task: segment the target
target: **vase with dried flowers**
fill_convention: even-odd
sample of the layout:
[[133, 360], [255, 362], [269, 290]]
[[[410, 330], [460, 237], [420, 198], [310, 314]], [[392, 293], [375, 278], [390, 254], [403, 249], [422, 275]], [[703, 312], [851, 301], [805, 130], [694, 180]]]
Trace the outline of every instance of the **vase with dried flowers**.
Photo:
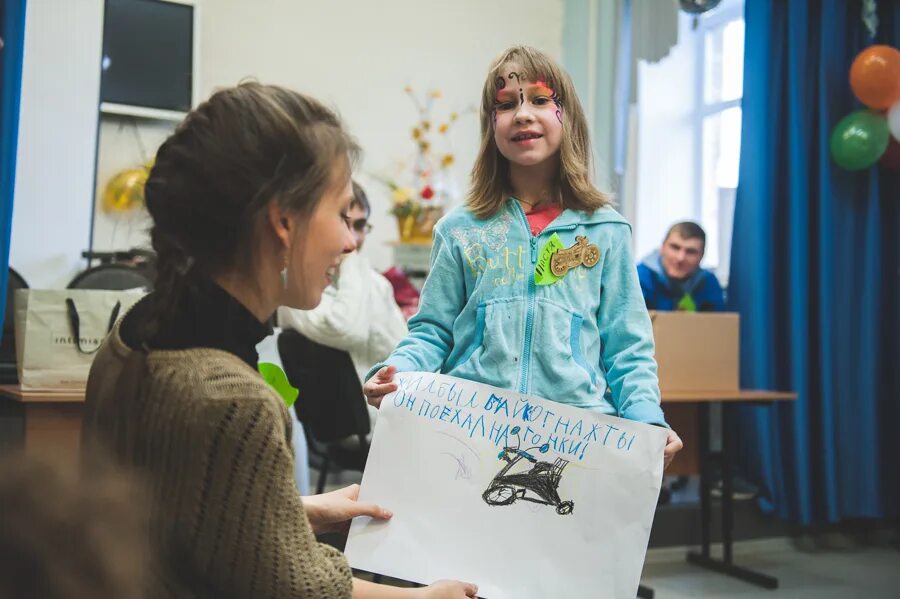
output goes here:
[[443, 96], [439, 90], [429, 90], [424, 100], [419, 98], [410, 85], [404, 90], [411, 99], [418, 113], [418, 119], [410, 134], [415, 147], [412, 159], [398, 162], [398, 176], [389, 178], [376, 177], [390, 189], [392, 202], [390, 211], [397, 219], [400, 242], [417, 243], [430, 241], [434, 225], [457, 194], [451, 168], [455, 161], [448, 133], [461, 116], [454, 111], [441, 120], [433, 120], [432, 113], [434, 102]]

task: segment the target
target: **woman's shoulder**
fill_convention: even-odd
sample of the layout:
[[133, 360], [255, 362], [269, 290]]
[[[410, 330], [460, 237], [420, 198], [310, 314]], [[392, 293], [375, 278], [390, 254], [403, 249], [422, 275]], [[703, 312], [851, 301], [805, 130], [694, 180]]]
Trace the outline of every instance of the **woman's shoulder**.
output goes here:
[[284, 401], [262, 377], [239, 358], [225, 351], [206, 348], [197, 348], [188, 350], [150, 352], [148, 356], [148, 375], [151, 380], [151, 393], [160, 406], [169, 406], [170, 410], [184, 415], [186, 425], [193, 429], [211, 429], [227, 424], [228, 428], [251, 427], [258, 431], [286, 431], [290, 420]]
[[[177, 390], [197, 401], [215, 402], [236, 397], [252, 398], [268, 401], [279, 396], [256, 371], [234, 354], [219, 349], [199, 347], [189, 349], [167, 350], [151, 350], [145, 353], [145, 377], [150, 378], [151, 389], [162, 389]], [[121, 336], [122, 320], [113, 330], [101, 350], [96, 356], [91, 371], [100, 378], [117, 378], [122, 375], [127, 363], [142, 351], [131, 348]]]
[[86, 390], [85, 429], [107, 441], [116, 439], [125, 444], [137, 442], [129, 437], [127, 422], [137, 423], [147, 438], [166, 438], [168, 443], [217, 437], [221, 430], [255, 431], [261, 435], [288, 439], [289, 418], [283, 399], [251, 368], [237, 357], [220, 350], [202, 348], [198, 349], [142, 352], [125, 348], [114, 342], [106, 344], [96, 356]]
[[199, 396], [207, 398], [211, 401], [241, 397], [267, 399], [277, 395], [255, 370], [238, 357], [226, 351], [209, 348], [194, 348], [183, 350], [160, 350], [148, 352], [148, 370], [154, 379], [165, 379], [169, 384], [179, 386]]

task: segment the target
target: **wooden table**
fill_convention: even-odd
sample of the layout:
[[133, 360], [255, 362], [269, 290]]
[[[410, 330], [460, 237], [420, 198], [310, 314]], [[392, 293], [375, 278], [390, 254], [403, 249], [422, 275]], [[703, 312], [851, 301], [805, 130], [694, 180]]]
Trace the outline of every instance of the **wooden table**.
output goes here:
[[[733, 463], [734, 441], [733, 435], [734, 408], [743, 404], [770, 404], [780, 401], [791, 401], [797, 398], [797, 393], [744, 389], [731, 391], [662, 391], [662, 402], [668, 406], [683, 404], [695, 406], [697, 417], [697, 434], [700, 475], [701, 527], [701, 552], [688, 552], [688, 562], [770, 589], [778, 588], [778, 579], [773, 577], [735, 565], [733, 561]], [[712, 463], [716, 458], [720, 461], [722, 474], [722, 536], [723, 554], [721, 558], [711, 556], [712, 500]], [[713, 402], [721, 405], [722, 448], [718, 457], [710, 450], [710, 406]], [[654, 590], [640, 586], [638, 597], [652, 599]]]
[[4, 445], [20, 448], [27, 452], [40, 452], [53, 458], [59, 458], [67, 461], [76, 460], [79, 453], [80, 445], [82, 412], [84, 401], [84, 391], [49, 392], [24, 391], [17, 385], [0, 385], [0, 419], [2, 426]]
[[[700, 403], [719, 402], [776, 401], [794, 399], [791, 393], [744, 390], [731, 392], [705, 391], [690, 392], [682, 391], [662, 391], [666, 420], [685, 442], [685, 447], [675, 458], [666, 471], [666, 475], [683, 476], [700, 475], [699, 436], [699, 407]], [[718, 397], [724, 394], [728, 397]]]

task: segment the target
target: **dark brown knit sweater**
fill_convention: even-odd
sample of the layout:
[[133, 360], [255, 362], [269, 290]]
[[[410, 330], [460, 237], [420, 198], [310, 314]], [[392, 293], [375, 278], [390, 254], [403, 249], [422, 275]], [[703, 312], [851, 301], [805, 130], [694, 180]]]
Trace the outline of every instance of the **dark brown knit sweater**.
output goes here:
[[230, 352], [208, 348], [135, 351], [123, 342], [118, 325], [96, 356], [88, 381], [83, 430], [87, 447], [98, 442], [145, 480], [149, 494], [151, 543], [159, 555], [150, 596], [189, 597], [263, 597], [350, 598], [353, 584], [349, 567], [341, 552], [316, 542], [293, 477], [290, 420], [283, 401], [246, 362]]

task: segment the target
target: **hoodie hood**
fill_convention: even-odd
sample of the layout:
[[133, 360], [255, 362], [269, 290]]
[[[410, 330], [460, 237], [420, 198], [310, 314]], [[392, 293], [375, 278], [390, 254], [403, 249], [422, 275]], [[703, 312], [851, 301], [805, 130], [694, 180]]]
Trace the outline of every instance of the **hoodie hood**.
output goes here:
[[704, 275], [704, 270], [700, 268], [686, 280], [678, 281], [670, 279], [666, 273], [662, 263], [661, 254], [659, 250], [654, 250], [642, 260], [642, 264], [650, 270], [666, 289], [672, 297], [680, 297], [685, 294], [691, 294], [703, 279]]

